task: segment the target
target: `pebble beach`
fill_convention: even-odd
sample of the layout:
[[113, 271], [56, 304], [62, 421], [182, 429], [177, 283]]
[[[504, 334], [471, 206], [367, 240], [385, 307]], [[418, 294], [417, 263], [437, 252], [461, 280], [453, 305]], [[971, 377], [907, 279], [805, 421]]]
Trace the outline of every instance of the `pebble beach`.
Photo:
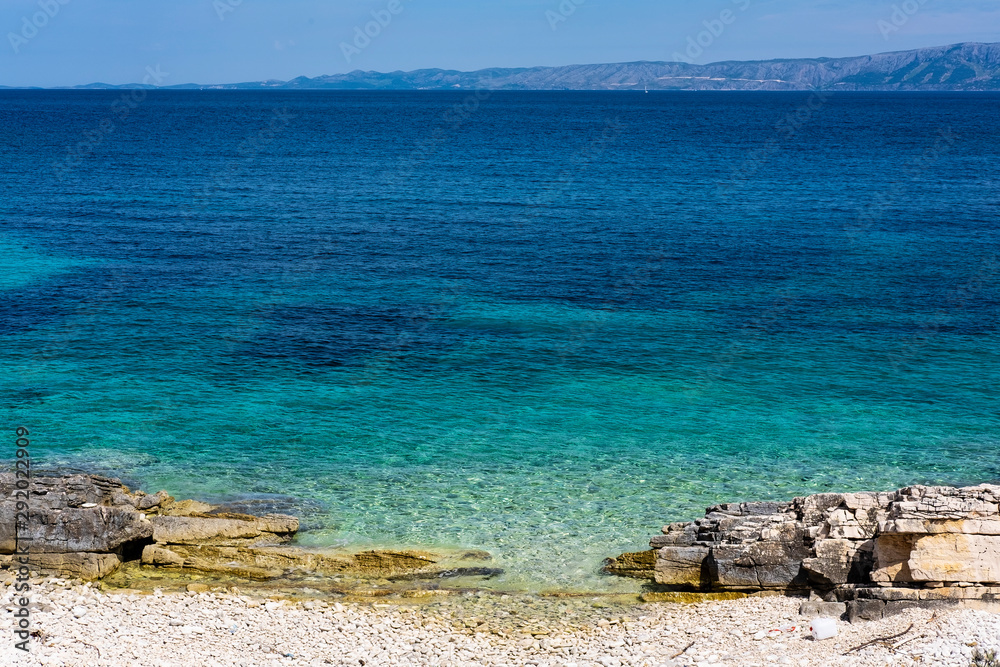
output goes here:
[[[1000, 647], [1000, 616], [981, 610], [932, 611], [915, 609], [883, 620], [853, 624], [838, 622], [838, 635], [820, 642], [811, 638], [809, 619], [798, 616], [800, 598], [766, 597], [694, 604], [606, 604], [599, 598], [570, 598], [464, 593], [413, 603], [402, 601], [346, 604], [332, 600], [293, 601], [255, 597], [234, 589], [226, 592], [101, 591], [93, 585], [46, 578], [33, 586], [31, 653], [15, 649], [12, 631], [0, 651], [0, 664], [16, 666], [110, 667], [140, 665], [153, 667], [292, 666], [409, 666], [670, 667], [720, 665], [747, 667], [771, 665], [824, 666], [971, 665], [974, 650]], [[2, 602], [10, 628], [16, 594], [12, 582], [3, 586]]]

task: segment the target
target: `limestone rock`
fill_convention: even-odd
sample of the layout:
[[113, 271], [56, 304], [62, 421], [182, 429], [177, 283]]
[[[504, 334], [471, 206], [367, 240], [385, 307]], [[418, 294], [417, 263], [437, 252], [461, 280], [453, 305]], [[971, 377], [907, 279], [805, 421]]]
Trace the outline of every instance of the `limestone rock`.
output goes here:
[[349, 564], [346, 569], [371, 575], [389, 576], [403, 572], [427, 568], [434, 565], [438, 560], [432, 554], [412, 551], [385, 551], [373, 550], [351, 555], [348, 560]]
[[36, 477], [29, 482], [27, 504], [28, 521], [16, 524], [19, 512], [14, 494], [17, 480], [13, 474], [3, 473], [0, 477], [0, 554], [12, 554], [19, 545], [28, 545], [33, 564], [47, 572], [88, 579], [101, 578], [115, 571], [125, 558], [137, 558], [142, 551], [148, 561], [164, 566], [184, 564], [184, 556], [161, 547], [149, 548], [156, 535], [162, 541], [221, 543], [231, 542], [246, 545], [286, 542], [298, 530], [298, 521], [294, 517], [280, 516], [219, 515], [190, 517], [153, 517], [158, 523], [148, 520], [142, 509], [154, 513], [165, 507], [180, 505], [180, 510], [212, 510], [209, 505], [176, 503], [165, 490], [153, 495], [130, 492], [119, 480], [93, 475], [68, 475], [60, 477]]
[[913, 582], [909, 566], [909, 555], [913, 548], [914, 536], [905, 534], [886, 534], [880, 536], [875, 540], [874, 557], [874, 570], [871, 577], [874, 582]]
[[115, 554], [83, 553], [40, 553], [29, 555], [29, 566], [44, 574], [55, 574], [66, 577], [78, 578], [87, 581], [101, 579], [115, 572], [121, 564], [119, 556]]
[[857, 590], [857, 599], [875, 599], [885, 601], [905, 601], [903, 600], [915, 601], [920, 600], [922, 591], [916, 588], [896, 587], [885, 587], [878, 586], [874, 587], [868, 587]]
[[155, 545], [148, 545], [142, 550], [141, 561], [144, 564], [169, 567], [170, 566], [183, 567], [185, 561], [184, 557], [169, 549]]
[[[195, 501], [177, 501], [164, 491], [151, 495], [130, 491], [117, 480], [87, 475], [33, 479], [29, 489], [29, 521], [23, 529], [15, 530], [16, 505], [11, 496], [16, 481], [13, 475], [0, 475], [0, 523], [0, 547], [9, 554], [0, 554], [0, 567], [14, 567], [12, 554], [22, 539], [30, 542], [32, 568], [48, 573], [91, 580], [106, 577], [120, 568], [124, 561], [130, 561], [120, 576], [124, 581], [143, 572], [170, 571], [209, 577], [260, 580], [297, 576], [400, 581], [454, 577], [494, 577], [503, 571], [481, 565], [492, 557], [486, 552], [467, 550], [444, 555], [413, 551], [371, 550], [358, 553], [310, 551], [286, 546], [300, 526], [297, 518], [279, 514], [260, 516], [229, 512]], [[650, 579], [656, 555], [651, 551], [641, 563], [641, 556], [631, 565], [646, 568]], [[371, 595], [386, 595], [390, 591], [380, 588]], [[202, 582], [190, 590], [204, 590]]]
[[682, 547], [666, 546], [654, 552], [656, 556], [654, 567], [654, 580], [660, 585], [705, 587], [707, 583], [706, 561], [710, 553], [710, 549], [702, 546]]
[[18, 537], [19, 543], [23, 541], [30, 545], [31, 552], [48, 553], [97, 552], [113, 553], [124, 544], [143, 540], [152, 536], [154, 527], [136, 511], [130, 508], [97, 506], [92, 508], [68, 508], [60, 510], [29, 510], [29, 521]]
[[657, 552], [653, 573], [658, 586], [675, 591], [731, 591], [757, 594], [769, 591], [819, 591], [827, 600], [848, 601], [851, 619], [878, 618], [915, 604], [948, 604], [970, 600], [983, 601], [1000, 600], [1000, 561], [1000, 486], [983, 485], [963, 488], [912, 486], [894, 492], [828, 493], [797, 498], [788, 503], [724, 503], [708, 508], [704, 517], [691, 522], [670, 524], [649, 542]]
[[158, 509], [159, 514], [173, 516], [181, 516], [204, 515], [214, 510], [213, 506], [199, 501], [193, 500], [172, 501], [168, 500], [161, 503]]
[[817, 494], [801, 498], [796, 498], [793, 502], [796, 506], [798, 514], [806, 524], [815, 524], [823, 521], [831, 509], [835, 509], [841, 506], [844, 502], [845, 498], [844, 494], [825, 493], [823, 494]]
[[886, 603], [880, 600], [866, 599], [856, 599], [847, 602], [847, 609], [848, 619], [850, 623], [855, 623], [861, 620], [878, 620], [882, 618], [885, 610]]
[[139, 498], [136, 507], [140, 510], [148, 510], [160, 506], [162, 503], [174, 500], [166, 491], [162, 490], [154, 495], [145, 495]]
[[284, 542], [289, 541], [298, 529], [298, 520], [293, 517], [281, 515], [271, 515], [263, 517], [253, 517], [249, 515], [224, 515], [212, 516], [200, 515], [198, 516], [155, 516], [150, 518], [152, 529], [151, 534], [154, 541], [163, 544], [196, 545], [243, 545]]
[[[769, 589], [792, 590], [806, 588], [807, 578], [800, 563], [810, 554], [806, 547], [804, 525], [789, 513], [792, 504], [765, 504], [743, 503], [738, 509], [749, 512], [719, 520], [715, 529], [718, 534], [711, 539], [712, 546], [707, 560], [712, 586], [735, 590], [760, 590]], [[778, 510], [775, 514], [761, 514], [768, 507]], [[708, 517], [718, 508], [710, 508]]]
[[17, 544], [16, 537], [17, 532], [16, 523], [16, 504], [12, 501], [0, 501], [0, 555], [7, 555], [15, 553]]
[[14, 552], [18, 539], [30, 542], [32, 551], [54, 553], [74, 551], [113, 551], [126, 542], [142, 538], [149, 529], [148, 524], [144, 524], [120, 482], [99, 476], [85, 475], [73, 475], [62, 477], [36, 477], [31, 480], [28, 492], [28, 519], [19, 529], [17, 522], [19, 511], [16, 503], [24, 500], [22, 496], [15, 496], [17, 479], [13, 473], [0, 473], [0, 553], [9, 554]]
[[966, 534], [951, 532], [920, 533], [891, 533], [880, 535], [875, 544], [875, 569], [872, 574], [872, 581], [879, 582], [911, 583], [918, 582], [953, 582], [986, 583], [1000, 582], [1000, 536], [989, 534]]
[[[311, 551], [285, 546], [256, 547], [217, 545], [172, 545], [147, 545], [142, 554], [142, 564], [161, 568], [261, 580], [281, 577], [291, 573], [326, 576], [345, 574], [360, 578], [381, 578], [398, 579], [403, 575], [423, 573], [428, 577], [459, 576], [462, 569], [453, 566], [462, 560], [450, 561], [429, 553], [410, 551], [368, 551], [355, 554], [333, 552]], [[467, 576], [494, 576], [501, 571], [491, 568], [465, 568]]]
[[691, 546], [696, 544], [698, 540], [699, 527], [698, 522], [691, 522], [687, 523], [677, 523], [664, 526], [662, 530], [663, 534], [652, 538], [650, 542], [650, 546], [655, 549], [661, 548], [665, 546]]
[[954, 533], [987, 535], [1000, 535], [1000, 520], [979, 519], [961, 520], [938, 520], [926, 519], [899, 518], [884, 521], [881, 526], [881, 533], [920, 534]]
[[823, 539], [816, 542], [814, 548], [814, 556], [803, 559], [803, 566], [811, 580], [822, 586], [830, 586], [851, 583], [862, 583], [869, 579], [873, 561], [874, 540]]
[[913, 581], [970, 582], [977, 583], [1000, 582], [1000, 536], [990, 535], [945, 533], [919, 536], [914, 541], [908, 562], [910, 574]]
[[968, 487], [959, 489], [948, 487], [929, 487], [917, 486], [900, 489], [892, 508], [892, 517], [906, 519], [930, 519], [935, 521], [958, 520], [982, 517], [997, 517], [1000, 513], [1000, 487], [985, 485], [975, 487]]
[[712, 549], [709, 565], [714, 582], [720, 587], [728, 589], [740, 589], [761, 590], [768, 589], [797, 590], [806, 588], [807, 577], [801, 566], [802, 556], [796, 554], [802, 550], [796, 545], [789, 545], [773, 542], [758, 542], [743, 546], [719, 546]]
[[848, 612], [846, 603], [838, 602], [812, 601], [802, 602], [799, 611], [800, 616], [813, 617], [822, 617], [838, 619]]
[[[46, 510], [66, 508], [78, 508], [86, 504], [92, 504], [110, 506], [114, 505], [114, 496], [124, 488], [118, 480], [95, 475], [85, 475], [79, 474], [60, 477], [47, 477], [37, 476], [32, 479], [30, 489], [32, 509], [39, 510]], [[13, 473], [0, 473], [0, 497], [9, 498], [15, 488], [16, 478]]]
[[620, 576], [643, 579], [654, 579], [654, 569], [657, 563], [657, 552], [654, 548], [646, 551], [625, 553], [615, 558], [607, 559], [602, 568], [603, 572]]

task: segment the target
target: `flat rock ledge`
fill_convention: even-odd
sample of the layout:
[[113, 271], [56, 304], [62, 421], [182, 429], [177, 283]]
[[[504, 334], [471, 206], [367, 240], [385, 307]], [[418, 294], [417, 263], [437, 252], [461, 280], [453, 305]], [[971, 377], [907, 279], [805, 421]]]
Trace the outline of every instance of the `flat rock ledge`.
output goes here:
[[366, 551], [359, 553], [312, 551], [289, 545], [300, 527], [297, 517], [279, 514], [260, 516], [229, 512], [224, 508], [192, 500], [178, 501], [163, 490], [155, 494], [129, 490], [120, 480], [85, 474], [32, 478], [26, 500], [13, 473], [0, 473], [0, 568], [17, 569], [17, 557], [27, 553], [29, 567], [36, 572], [90, 581], [127, 571], [134, 575], [161, 574], [256, 581], [309, 577], [314, 581], [327, 577], [404, 581], [463, 576], [494, 576], [501, 571], [482, 567], [461, 567], [467, 561], [490, 560], [485, 552], [468, 552], [457, 556], [414, 551]]
[[790, 502], [747, 502], [711, 506], [701, 520], [667, 525], [651, 541], [649, 551], [623, 554], [604, 563], [606, 573], [651, 580], [643, 599], [680, 601], [773, 594], [810, 595], [810, 601], [803, 604], [802, 614], [847, 617], [849, 621], [878, 619], [912, 607], [966, 606], [981, 607], [1000, 601], [1000, 486], [983, 485], [967, 488], [911, 486], [894, 492], [828, 493], [796, 498]]

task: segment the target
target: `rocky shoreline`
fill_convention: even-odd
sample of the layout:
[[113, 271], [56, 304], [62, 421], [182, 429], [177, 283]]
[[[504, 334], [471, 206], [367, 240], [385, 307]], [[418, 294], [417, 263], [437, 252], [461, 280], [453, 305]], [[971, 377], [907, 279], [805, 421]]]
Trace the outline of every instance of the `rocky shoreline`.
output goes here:
[[[484, 552], [367, 551], [356, 553], [305, 550], [292, 545], [299, 521], [288, 515], [253, 516], [237, 509], [129, 490], [117, 480], [91, 475], [34, 478], [29, 489], [27, 519], [19, 527], [15, 476], [0, 474], [0, 566], [0, 604], [9, 613], [31, 609], [31, 653], [15, 650], [13, 640], [0, 648], [0, 663], [15, 665], [444, 665], [534, 665], [538, 667], [669, 667], [719, 665], [950, 665], [968, 667], [975, 651], [1000, 648], [1000, 616], [990, 612], [1000, 591], [1000, 487], [912, 487], [889, 493], [823, 494], [782, 502], [715, 505], [698, 521], [668, 525], [650, 541], [651, 549], [608, 559], [606, 573], [645, 580], [642, 596], [503, 594], [476, 586], [499, 572]], [[16, 563], [26, 546], [32, 574], [29, 601], [17, 589]], [[816, 642], [809, 627], [814, 617], [840, 619], [835, 637]]]
[[[912, 486], [897, 491], [812, 495], [785, 502], [743, 502], [711, 506], [701, 520], [665, 525], [646, 551], [622, 554], [605, 562], [604, 573], [644, 580], [644, 602], [693, 602], [777, 595], [809, 598], [810, 613], [855, 621], [876, 619], [914, 607], [972, 606], [991, 607], [1000, 602], [1000, 486], [983, 485], [964, 488]], [[257, 587], [270, 592], [308, 588], [357, 597], [446, 595], [442, 582], [459, 591], [478, 588], [485, 580], [502, 574], [486, 552], [470, 550], [447, 552], [400, 550], [337, 551], [304, 549], [291, 544], [300, 526], [297, 518], [282, 514], [250, 515], [238, 507], [175, 499], [164, 490], [154, 494], [130, 490], [117, 479], [84, 474], [32, 478], [25, 501], [19, 497], [15, 475], [0, 473], [0, 568], [11, 567], [19, 551], [36, 573], [103, 583], [109, 587], [141, 589], [192, 587], [199, 590]]]
[[112, 587], [130, 588], [177, 587], [188, 583], [197, 590], [236, 585], [276, 589], [323, 585], [328, 591], [373, 596], [404, 592], [416, 597], [420, 590], [435, 590], [438, 581], [474, 582], [499, 575], [503, 571], [490, 565], [490, 554], [480, 551], [431, 552], [408, 550], [369, 550], [354, 553], [334, 550], [307, 550], [290, 545], [300, 526], [297, 517], [279, 514], [256, 516], [194, 500], [177, 500], [164, 491], [153, 494], [130, 490], [118, 480], [95, 475], [36, 476], [31, 480], [26, 501], [15, 496], [17, 480], [13, 474], [0, 474], [0, 568], [11, 568], [16, 552], [38, 573], [87, 581], [99, 581]]
[[1000, 599], [1000, 486], [983, 485], [963, 488], [914, 486], [887, 493], [821, 494], [797, 498], [789, 502], [750, 502], [711, 506], [701, 520], [667, 525], [651, 539], [649, 551], [624, 554], [605, 563], [606, 573], [646, 579], [650, 582], [646, 600], [677, 600], [685, 597], [740, 596], [758, 594], [810, 595], [807, 607], [811, 614], [847, 618], [851, 621], [877, 619], [915, 607], [995, 607]]

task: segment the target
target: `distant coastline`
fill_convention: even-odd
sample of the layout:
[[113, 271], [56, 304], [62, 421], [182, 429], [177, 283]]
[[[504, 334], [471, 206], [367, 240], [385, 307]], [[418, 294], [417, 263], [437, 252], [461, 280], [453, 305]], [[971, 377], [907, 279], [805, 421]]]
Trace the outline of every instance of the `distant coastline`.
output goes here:
[[[216, 84], [189, 83], [160, 87], [169, 90], [470, 90], [609, 91], [613, 90], [774, 91], [816, 90], [839, 91], [1000, 91], [1000, 43], [962, 43], [953, 45], [843, 58], [781, 59], [761, 61], [729, 61], [700, 65], [682, 62], [638, 62], [522, 68], [491, 68], [469, 72], [435, 69], [385, 73], [357, 70], [347, 73], [310, 78], [302, 76], [287, 81], [273, 80]], [[92, 83], [55, 89], [151, 89], [157, 86], [137, 83], [121, 84]]]

